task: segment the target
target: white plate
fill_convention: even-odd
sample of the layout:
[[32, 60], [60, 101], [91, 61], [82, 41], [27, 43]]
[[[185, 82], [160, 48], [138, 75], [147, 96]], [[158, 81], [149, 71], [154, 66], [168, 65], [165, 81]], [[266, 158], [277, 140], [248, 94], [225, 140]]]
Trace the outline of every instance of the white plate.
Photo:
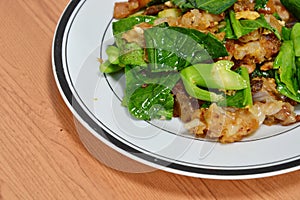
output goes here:
[[101, 56], [106, 45], [112, 42], [111, 24], [114, 1], [92, 0], [72, 0], [64, 11], [57, 27], [53, 43], [53, 68], [58, 87], [66, 103], [77, 119], [90, 131], [89, 133], [119, 152], [137, 161], [150, 166], [174, 173], [197, 177], [220, 179], [241, 179], [263, 177], [285, 173], [299, 169], [300, 163], [300, 150], [299, 143], [300, 139], [299, 124], [286, 127], [281, 126], [263, 127], [252, 136], [247, 138], [240, 142], [224, 145], [204, 139], [196, 139], [185, 131], [181, 122], [176, 119], [169, 121], [156, 121], [149, 123], [132, 119], [125, 108], [121, 106], [120, 100], [123, 96], [124, 78], [121, 73], [113, 76], [105, 76], [99, 72], [97, 59]]

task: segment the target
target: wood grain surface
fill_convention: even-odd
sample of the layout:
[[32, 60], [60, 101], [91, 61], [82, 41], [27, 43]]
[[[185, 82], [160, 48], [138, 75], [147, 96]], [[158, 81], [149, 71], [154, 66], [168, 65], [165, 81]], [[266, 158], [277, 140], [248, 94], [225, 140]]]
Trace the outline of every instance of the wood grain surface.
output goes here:
[[278, 176], [260, 179], [233, 181], [223, 181], [194, 178], [177, 175], [157, 170], [146, 173], [126, 173], [108, 167], [91, 156], [83, 146], [76, 132], [76, 127], [71, 113], [63, 101], [57, 88], [53, 77], [51, 59], [51, 48], [53, 36], [59, 18], [69, 0], [10, 0], [6, 1], [0, 0], [0, 115], [0, 199], [6, 200], [17, 199], [25, 200], [30, 199], [44, 200], [49, 199], [78, 199], [82, 200], [97, 199], [165, 199], [170, 200], [181, 199], [300, 199], [300, 171]]

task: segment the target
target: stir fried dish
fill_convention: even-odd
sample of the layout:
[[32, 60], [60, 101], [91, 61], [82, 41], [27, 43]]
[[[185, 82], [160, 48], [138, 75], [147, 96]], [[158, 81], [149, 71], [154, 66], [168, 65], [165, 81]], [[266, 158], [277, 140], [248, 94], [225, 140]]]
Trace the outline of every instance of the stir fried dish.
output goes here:
[[135, 118], [148, 121], [155, 119], [169, 120], [177, 116], [184, 123], [186, 130], [198, 137], [204, 137], [216, 139], [223, 143], [229, 143], [237, 141], [256, 132], [263, 123], [268, 126], [277, 125], [287, 126], [300, 122], [300, 117], [297, 113], [297, 106], [300, 102], [300, 22], [300, 0], [162, 0], [130, 0], [126, 2], [116, 2], [114, 8], [114, 20], [112, 24], [114, 43], [106, 48], [107, 59], [101, 58], [100, 71], [106, 74], [117, 73], [124, 73], [126, 84], [122, 105], [128, 108], [129, 113]]

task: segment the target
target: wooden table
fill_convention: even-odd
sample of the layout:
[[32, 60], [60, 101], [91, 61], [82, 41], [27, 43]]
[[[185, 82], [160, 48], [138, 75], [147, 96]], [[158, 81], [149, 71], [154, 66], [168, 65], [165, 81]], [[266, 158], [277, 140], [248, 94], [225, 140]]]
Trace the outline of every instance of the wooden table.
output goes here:
[[207, 180], [182, 176], [156, 170], [150, 173], [137, 174], [121, 172], [110, 168], [99, 162], [89, 154], [82, 144], [76, 132], [73, 117], [61, 97], [52, 74], [51, 57], [51, 48], [53, 36], [58, 20], [69, 0], [11, 0], [7, 1], [1, 0], [0, 5], [0, 93], [0, 111], [1, 115], [0, 130], [0, 199], [36, 199], [40, 200], [51, 199], [139, 199], [239, 199], [300, 199], [300, 171], [274, 177], [259, 179], [232, 181]]

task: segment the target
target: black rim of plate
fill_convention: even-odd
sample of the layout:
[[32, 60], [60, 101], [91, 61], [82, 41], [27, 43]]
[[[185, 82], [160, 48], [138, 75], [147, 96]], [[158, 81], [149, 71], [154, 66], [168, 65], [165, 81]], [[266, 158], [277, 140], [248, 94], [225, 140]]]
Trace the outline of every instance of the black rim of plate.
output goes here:
[[74, 110], [78, 115], [82, 119], [105, 140], [112, 144], [121, 150], [125, 151], [133, 156], [143, 160], [154, 165], [162, 167], [168, 171], [167, 168], [169, 168], [178, 172], [183, 172], [189, 175], [197, 177], [215, 177], [224, 178], [228, 177], [232, 178], [241, 179], [246, 177], [250, 178], [251, 176], [258, 175], [258, 177], [264, 177], [276, 172], [294, 168], [300, 166], [300, 159], [295, 160], [290, 162], [280, 164], [273, 166], [262, 167], [258, 168], [242, 169], [224, 169], [202, 168], [183, 165], [176, 163], [171, 163], [168, 161], [143, 153], [140, 151], [127, 145], [121, 141], [117, 139], [107, 132], [105, 131], [92, 119], [89, 116], [84, 110], [75, 98], [73, 98], [73, 94], [67, 80], [63, 65], [62, 49], [63, 47], [63, 38], [65, 34], [67, 25], [75, 9], [82, 0], [72, 0], [69, 4], [62, 15], [56, 30], [53, 43], [53, 66], [55, 75], [57, 78], [58, 83], [65, 97]]

